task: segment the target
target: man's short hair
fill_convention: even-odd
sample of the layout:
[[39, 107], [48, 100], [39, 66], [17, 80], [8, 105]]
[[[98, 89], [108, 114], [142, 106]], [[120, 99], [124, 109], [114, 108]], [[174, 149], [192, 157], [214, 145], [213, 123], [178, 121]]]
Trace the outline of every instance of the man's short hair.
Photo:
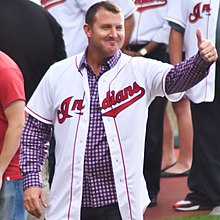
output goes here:
[[117, 14], [122, 13], [122, 12], [121, 8], [114, 3], [109, 1], [102, 1], [97, 3], [96, 3], [89, 8], [87, 12], [85, 17], [85, 21], [88, 25], [92, 26], [94, 23], [94, 18], [97, 12], [102, 8], [115, 14]]

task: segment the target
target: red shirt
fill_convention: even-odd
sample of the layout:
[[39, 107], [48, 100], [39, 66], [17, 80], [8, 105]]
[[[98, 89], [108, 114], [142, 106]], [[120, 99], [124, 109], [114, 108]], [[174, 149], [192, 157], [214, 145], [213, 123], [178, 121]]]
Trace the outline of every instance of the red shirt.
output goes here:
[[[21, 72], [19, 68], [15, 62], [5, 54], [4, 53], [0, 51], [0, 153], [1, 153], [3, 146], [5, 134], [7, 129], [8, 125], [4, 112], [4, 111], [8, 106], [8, 105], [17, 100], [25, 100], [24, 83], [23, 77]], [[21, 173], [19, 167], [19, 150], [18, 150], [3, 175], [3, 180], [11, 180], [20, 179], [21, 177]]]

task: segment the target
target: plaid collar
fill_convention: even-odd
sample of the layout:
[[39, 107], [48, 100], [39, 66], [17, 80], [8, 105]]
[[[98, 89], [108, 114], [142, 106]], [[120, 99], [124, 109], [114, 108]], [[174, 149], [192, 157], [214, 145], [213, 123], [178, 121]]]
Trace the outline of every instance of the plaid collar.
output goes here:
[[[113, 57], [108, 58], [110, 59], [108, 60], [102, 64], [101, 63], [101, 68], [103, 67], [107, 67], [108, 70], [114, 67], [117, 63], [121, 56], [121, 52], [120, 50], [116, 52], [117, 53], [112, 56]], [[86, 49], [82, 57], [79, 65], [79, 69], [82, 70], [83, 68], [87, 68], [89, 67], [91, 69], [89, 65], [86, 60], [86, 57], [87, 49]]]

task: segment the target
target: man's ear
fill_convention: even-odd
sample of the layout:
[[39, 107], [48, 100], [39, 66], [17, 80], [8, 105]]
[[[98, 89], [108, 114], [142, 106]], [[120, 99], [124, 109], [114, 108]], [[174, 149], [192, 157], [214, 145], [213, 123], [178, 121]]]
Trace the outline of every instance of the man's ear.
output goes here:
[[86, 22], [83, 27], [84, 31], [88, 38], [91, 36], [91, 28]]

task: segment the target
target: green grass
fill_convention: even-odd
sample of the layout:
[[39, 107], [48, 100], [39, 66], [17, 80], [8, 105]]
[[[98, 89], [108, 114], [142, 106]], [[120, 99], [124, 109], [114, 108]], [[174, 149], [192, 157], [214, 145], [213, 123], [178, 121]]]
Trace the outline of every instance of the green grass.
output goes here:
[[220, 216], [211, 216], [208, 214], [199, 214], [197, 215], [188, 216], [184, 217], [172, 218], [167, 218], [163, 220], [220, 220]]

